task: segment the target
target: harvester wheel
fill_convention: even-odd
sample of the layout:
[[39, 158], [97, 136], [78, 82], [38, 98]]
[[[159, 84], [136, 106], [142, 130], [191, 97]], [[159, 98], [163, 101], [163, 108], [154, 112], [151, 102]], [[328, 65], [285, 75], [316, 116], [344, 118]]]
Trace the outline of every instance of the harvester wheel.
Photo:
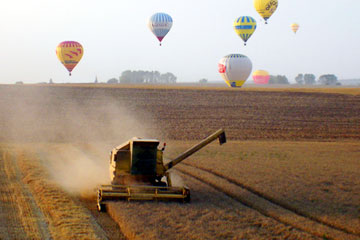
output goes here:
[[106, 212], [106, 205], [101, 203], [98, 203], [97, 206], [99, 212]]
[[183, 199], [184, 204], [185, 203], [189, 203], [191, 201], [190, 192], [188, 189], [186, 197]]

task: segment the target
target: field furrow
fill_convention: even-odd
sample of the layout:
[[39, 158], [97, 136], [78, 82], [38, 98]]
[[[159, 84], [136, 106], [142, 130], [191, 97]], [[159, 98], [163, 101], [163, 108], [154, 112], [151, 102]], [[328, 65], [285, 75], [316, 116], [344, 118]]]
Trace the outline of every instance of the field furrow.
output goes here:
[[[0, 137], [5, 141], [81, 141], [85, 139], [97, 141], [112, 141], [116, 139], [126, 139], [134, 135], [154, 135], [173, 140], [201, 139], [206, 132], [210, 132], [221, 127], [227, 129], [228, 137], [235, 140], [244, 140], [275, 139], [296, 141], [309, 140], [333, 141], [339, 139], [360, 140], [360, 95], [330, 94], [320, 92], [268, 91], [231, 91], [224, 89], [193, 89], [189, 88], [181, 89], [174, 87], [153, 89], [149, 87], [135, 88], [111, 88], [51, 86], [0, 86], [0, 108], [7, 114], [1, 117], [0, 121], [5, 123], [0, 128], [3, 133]], [[112, 131], [119, 127], [123, 131]]]
[[41, 205], [43, 210], [47, 215], [52, 227], [53, 235], [59, 239], [112, 239], [116, 240], [125, 239], [117, 224], [107, 214], [100, 214], [97, 210], [96, 206], [95, 185], [93, 185], [93, 178], [96, 173], [101, 171], [90, 164], [92, 158], [86, 158], [81, 154], [81, 150], [71, 144], [31, 144], [24, 150], [25, 154], [20, 159], [20, 166], [25, 175], [24, 180], [34, 192], [38, 195], [36, 199]]
[[75, 199], [67, 193], [50, 178], [44, 167], [40, 158], [30, 154], [22, 151], [19, 155], [18, 159], [19, 167], [24, 176], [23, 181], [27, 184], [34, 195], [36, 201], [49, 222], [49, 228], [53, 239], [107, 239], [106, 234], [96, 222], [88, 211]]
[[311, 234], [298, 230], [291, 226], [279, 222], [271, 218], [264, 216], [229, 197], [206, 184], [190, 176], [179, 174], [177, 178], [182, 178], [191, 189], [192, 193], [192, 200], [190, 204], [158, 202], [114, 202], [108, 204], [108, 212], [118, 223], [128, 238], [133, 239], [268, 239], [272, 238], [287, 239], [319, 239]]
[[354, 239], [354, 240], [359, 238], [359, 236], [353, 235], [343, 230], [317, 220], [303, 214], [300, 214], [288, 208], [267, 199], [260, 193], [255, 193], [235, 182], [225, 177], [207, 170], [202, 169], [198, 167], [193, 167], [189, 165], [182, 164], [176, 168], [183, 173], [191, 176], [209, 185], [231, 197], [237, 200], [241, 203], [253, 209], [258, 211], [268, 217], [270, 217], [284, 224], [293, 226], [295, 228], [309, 233], [315, 236], [324, 237], [331, 239]]
[[[216, 145], [210, 145], [206, 150], [198, 153], [184, 163], [199, 168], [226, 179], [231, 182], [239, 185], [257, 195], [296, 213], [328, 226], [350, 234], [360, 236], [359, 208], [360, 196], [358, 159], [360, 159], [359, 142], [320, 143], [312, 142], [276, 142], [254, 141], [252, 142], [230, 142], [220, 148]], [[170, 155], [175, 155], [187, 148], [183, 146]], [[178, 145], [174, 141], [173, 145]]]
[[1, 229], [0, 233], [1, 239], [50, 239], [51, 235], [48, 228], [48, 223], [36, 204], [33, 196], [27, 186], [23, 184], [20, 171], [18, 170], [16, 159], [10, 149], [2, 149], [1, 156], [0, 180], [1, 182], [1, 200], [0, 204], [1, 218]]

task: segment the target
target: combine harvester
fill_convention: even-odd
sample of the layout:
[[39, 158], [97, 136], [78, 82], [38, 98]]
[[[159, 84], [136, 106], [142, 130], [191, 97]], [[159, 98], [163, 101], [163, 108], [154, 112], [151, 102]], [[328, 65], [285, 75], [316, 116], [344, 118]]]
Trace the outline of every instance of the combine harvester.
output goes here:
[[97, 206], [99, 211], [106, 211], [106, 201], [125, 200], [129, 201], [134, 200], [173, 200], [183, 202], [190, 202], [190, 191], [186, 186], [178, 187], [172, 186], [171, 177], [169, 173], [170, 169], [199, 150], [218, 138], [219, 138], [220, 145], [226, 142], [226, 138], [224, 130], [220, 129], [166, 164], [163, 160], [163, 154], [166, 144], [160, 150], [158, 147], [160, 142], [155, 139], [148, 139], [134, 138], [117, 147], [112, 150], [110, 158], [110, 171], [111, 185], [102, 185], [98, 190]]

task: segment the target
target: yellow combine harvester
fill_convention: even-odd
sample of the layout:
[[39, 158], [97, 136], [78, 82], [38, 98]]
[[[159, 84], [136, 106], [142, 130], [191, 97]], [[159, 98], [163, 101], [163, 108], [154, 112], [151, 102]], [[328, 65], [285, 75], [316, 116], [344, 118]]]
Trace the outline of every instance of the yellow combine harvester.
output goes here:
[[158, 147], [160, 142], [155, 139], [148, 139], [134, 138], [117, 147], [112, 150], [110, 158], [110, 169], [111, 185], [102, 185], [98, 190], [97, 206], [99, 211], [106, 211], [106, 201], [123, 200], [175, 200], [183, 202], [190, 202], [190, 190], [186, 187], [177, 187], [173, 186], [169, 172], [171, 168], [199, 150], [213, 141], [218, 138], [221, 145], [226, 142], [226, 138], [224, 130], [220, 129], [202, 141], [189, 149], [168, 163], [164, 163], [163, 158], [163, 152], [165, 148], [165, 144], [160, 150]]

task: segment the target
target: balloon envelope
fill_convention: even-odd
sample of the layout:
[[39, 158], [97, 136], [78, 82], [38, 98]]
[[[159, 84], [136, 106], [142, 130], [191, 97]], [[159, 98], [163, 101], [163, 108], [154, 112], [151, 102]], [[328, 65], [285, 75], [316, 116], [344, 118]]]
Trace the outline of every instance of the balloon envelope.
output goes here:
[[299, 26], [297, 23], [294, 23], [290, 25], [291, 28], [294, 33], [296, 34], [297, 30], [298, 32]]
[[270, 77], [269, 73], [267, 71], [263, 70], [257, 70], [255, 71], [254, 71], [252, 76], [253, 78], [254, 83], [259, 84], [268, 84]]
[[59, 44], [56, 49], [56, 54], [58, 58], [65, 67], [69, 72], [70, 76], [72, 71], [81, 59], [83, 55], [83, 48], [81, 44], [75, 41], [64, 41]]
[[249, 76], [251, 72], [252, 68], [252, 64], [250, 60], [247, 56], [240, 54], [229, 54], [221, 59], [218, 64], [218, 68], [219, 72], [226, 83], [229, 87], [241, 87], [245, 82]]
[[172, 26], [173, 22], [171, 16], [165, 13], [155, 13], [155, 14], [151, 16], [148, 22], [148, 26], [149, 28], [157, 38], [159, 41], [161, 46], [161, 42], [170, 30]]
[[261, 16], [265, 21], [266, 24], [268, 22], [266, 21], [270, 18], [277, 8], [278, 4], [278, 0], [254, 0], [254, 6], [256, 10]]
[[243, 16], [236, 19], [233, 24], [234, 29], [237, 35], [239, 35], [245, 43], [245, 46], [248, 39], [249, 39], [254, 32], [256, 28], [256, 20], [249, 16]]

